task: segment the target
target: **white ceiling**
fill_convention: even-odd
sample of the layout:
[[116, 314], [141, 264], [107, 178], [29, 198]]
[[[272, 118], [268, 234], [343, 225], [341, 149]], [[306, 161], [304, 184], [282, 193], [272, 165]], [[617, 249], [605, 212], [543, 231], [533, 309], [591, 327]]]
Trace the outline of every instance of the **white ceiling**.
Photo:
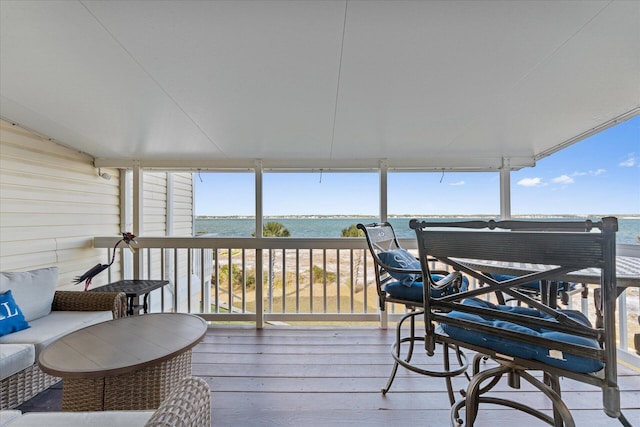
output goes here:
[[504, 163], [515, 168], [527, 165], [595, 131], [640, 113], [640, 1], [368, 1], [364, 0], [254, 1], [0, 1], [0, 116], [96, 158], [96, 165], [126, 165], [135, 160], [146, 166], [251, 166], [257, 158], [267, 167], [376, 167], [382, 158], [390, 168], [498, 168]]

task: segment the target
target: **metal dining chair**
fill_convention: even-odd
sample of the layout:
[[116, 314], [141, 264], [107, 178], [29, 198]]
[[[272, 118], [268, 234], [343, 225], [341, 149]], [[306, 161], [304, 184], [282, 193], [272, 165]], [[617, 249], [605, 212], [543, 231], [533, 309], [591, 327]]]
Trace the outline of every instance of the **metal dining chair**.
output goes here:
[[[573, 427], [576, 423], [561, 396], [560, 378], [564, 377], [601, 388], [604, 412], [609, 416], [618, 419], [624, 427], [631, 425], [620, 409], [620, 392], [617, 381], [615, 310], [617, 294], [615, 279], [615, 236], [618, 221], [614, 218], [605, 218], [601, 221], [565, 222], [554, 224], [523, 221], [476, 221], [449, 223], [410, 220], [410, 227], [415, 230], [423, 277], [427, 278], [424, 289], [425, 346], [428, 353], [432, 353], [437, 343], [447, 343], [477, 352], [473, 362], [473, 374], [467, 388], [451, 408], [451, 424], [457, 426], [464, 424], [459, 413], [464, 410], [466, 427], [474, 424], [481, 404], [489, 403], [501, 405], [528, 413], [551, 425]], [[602, 312], [602, 326], [593, 326], [587, 317], [577, 311], [556, 309], [544, 304], [519, 290], [518, 286], [535, 281], [563, 279], [570, 273], [588, 268], [601, 268]], [[429, 291], [436, 283], [429, 279], [431, 258], [484, 282], [485, 286], [445, 296], [435, 296]], [[509, 387], [520, 388], [521, 381], [526, 381], [550, 399], [553, 408], [551, 416], [524, 402], [512, 400], [491, 392], [503, 376], [507, 377]], [[549, 266], [515, 278], [501, 281], [488, 277], [472, 265], [483, 261], [507, 266], [513, 263]], [[502, 292], [521, 303], [515, 306], [491, 303], [487, 298], [496, 292]], [[489, 358], [493, 361], [492, 367], [481, 369], [481, 360]], [[534, 370], [543, 373], [542, 381], [533, 375]], [[599, 233], [586, 231], [599, 228]]]
[[[415, 318], [423, 314], [423, 286], [422, 271], [418, 259], [400, 246], [391, 224], [387, 222], [356, 225], [364, 232], [371, 257], [375, 265], [375, 279], [380, 311], [385, 311], [388, 304], [399, 304], [405, 307], [405, 312], [396, 325], [396, 335], [391, 352], [394, 362], [388, 381], [381, 391], [384, 395], [390, 390], [399, 366], [420, 374], [433, 377], [445, 378], [451, 404], [454, 400], [451, 378], [466, 372], [468, 364], [465, 354], [455, 347], [443, 343], [443, 370], [428, 370], [413, 362], [415, 343], [424, 341], [424, 337], [415, 335]], [[467, 288], [469, 282], [460, 273], [436, 270], [431, 272], [434, 294], [442, 296], [458, 292]], [[410, 324], [408, 336], [403, 336], [403, 326], [408, 319]], [[452, 368], [449, 351], [455, 355], [458, 364]]]

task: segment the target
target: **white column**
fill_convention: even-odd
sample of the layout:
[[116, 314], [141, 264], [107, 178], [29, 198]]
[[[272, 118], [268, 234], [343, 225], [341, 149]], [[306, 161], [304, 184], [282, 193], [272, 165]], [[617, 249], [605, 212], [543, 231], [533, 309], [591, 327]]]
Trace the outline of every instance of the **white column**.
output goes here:
[[[263, 235], [263, 170], [261, 161], [256, 161], [255, 168], [255, 233], [256, 239], [262, 239]], [[263, 280], [263, 249], [256, 249], [256, 261], [255, 276], [256, 284], [255, 288], [256, 296], [256, 329], [262, 329], [264, 325], [263, 289], [264, 285]]]
[[[385, 223], [388, 219], [388, 178], [387, 161], [381, 161], [379, 167], [379, 192], [380, 214], [380, 221]], [[380, 329], [388, 329], [388, 310], [380, 311], [379, 309], [380, 317]]]
[[[133, 228], [132, 234], [139, 237], [143, 235], [143, 215], [144, 195], [143, 172], [139, 161], [134, 161], [132, 171], [133, 169], [133, 202], [132, 206], [133, 216], [132, 220]], [[144, 279], [141, 277], [143, 258], [143, 250], [137, 250], [133, 259], [133, 279]]]
[[500, 220], [506, 220], [511, 219], [511, 194], [510, 171], [509, 163], [509, 159], [503, 159], [503, 165], [500, 171]]

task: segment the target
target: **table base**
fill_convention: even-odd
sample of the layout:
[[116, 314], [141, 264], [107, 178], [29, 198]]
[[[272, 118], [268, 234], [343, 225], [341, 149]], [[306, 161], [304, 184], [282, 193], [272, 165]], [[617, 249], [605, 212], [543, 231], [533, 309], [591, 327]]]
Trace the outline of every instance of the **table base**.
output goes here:
[[62, 411], [69, 411], [137, 410], [150, 410], [157, 409], [179, 381], [183, 378], [191, 375], [191, 360], [192, 352], [189, 350], [173, 358], [156, 365], [123, 375], [94, 378], [63, 378]]

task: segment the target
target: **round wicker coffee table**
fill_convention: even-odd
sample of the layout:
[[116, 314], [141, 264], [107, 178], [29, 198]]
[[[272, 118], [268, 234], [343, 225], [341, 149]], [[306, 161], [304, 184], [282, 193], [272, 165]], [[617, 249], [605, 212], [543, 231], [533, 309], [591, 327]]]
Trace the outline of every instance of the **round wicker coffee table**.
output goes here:
[[39, 355], [39, 364], [42, 371], [63, 378], [62, 411], [72, 411], [133, 410], [156, 409], [181, 378], [191, 375], [191, 349], [204, 337], [207, 327], [205, 320], [193, 315], [176, 313], [160, 313], [122, 318], [93, 325], [59, 338], [47, 346]]

